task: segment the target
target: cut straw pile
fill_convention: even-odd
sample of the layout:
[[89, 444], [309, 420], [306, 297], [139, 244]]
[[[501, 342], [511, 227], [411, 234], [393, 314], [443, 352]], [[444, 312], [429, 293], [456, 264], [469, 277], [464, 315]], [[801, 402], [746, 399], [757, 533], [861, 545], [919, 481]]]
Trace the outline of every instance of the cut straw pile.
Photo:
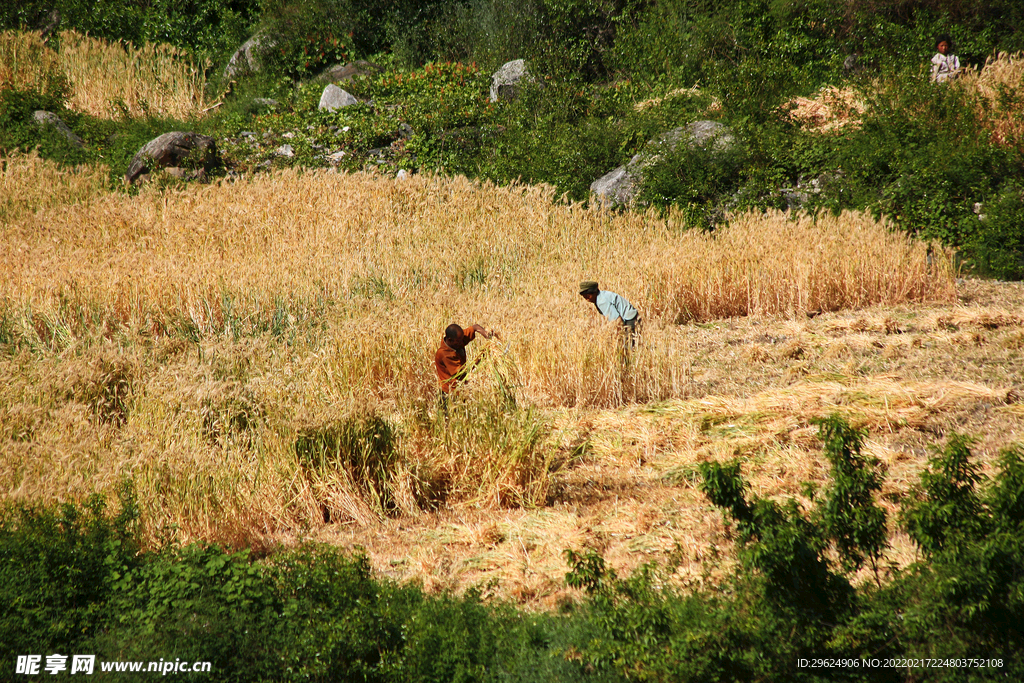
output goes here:
[[862, 116], [866, 110], [866, 105], [853, 88], [837, 88], [833, 86], [823, 87], [813, 98], [798, 97], [791, 102], [792, 108], [789, 114], [790, 118], [813, 130], [820, 132], [838, 131], [848, 127], [860, 126]]

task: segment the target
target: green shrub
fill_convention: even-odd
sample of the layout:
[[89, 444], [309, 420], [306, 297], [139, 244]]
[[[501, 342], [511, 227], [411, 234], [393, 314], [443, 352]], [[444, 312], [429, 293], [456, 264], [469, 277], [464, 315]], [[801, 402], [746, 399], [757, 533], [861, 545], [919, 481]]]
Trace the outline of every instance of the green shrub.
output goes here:
[[212, 662], [222, 680], [251, 680], [275, 672], [273, 650], [274, 622], [278, 622], [281, 608], [258, 568], [250, 563], [246, 553], [230, 553], [213, 546], [200, 545], [151, 555], [139, 566], [122, 576], [106, 606], [104, 629], [92, 642], [97, 651], [128, 660], [153, 660], [161, 657]]
[[67, 159], [73, 163], [79, 163], [85, 159], [85, 155], [68, 141], [62, 133], [52, 126], [40, 124], [34, 120], [34, 112], [38, 110], [50, 111], [61, 117], [65, 122], [73, 125], [78, 117], [65, 110], [62, 92], [45, 93], [12, 89], [0, 90], [0, 153], [16, 150], [29, 151], [38, 147], [42, 156], [49, 158]]
[[994, 200], [983, 205], [984, 214], [979, 226], [967, 244], [966, 253], [971, 263], [979, 274], [993, 276], [1006, 280], [1024, 280], [1024, 191], [1015, 183], [1011, 183]]
[[531, 1], [505, 0], [474, 0], [466, 3], [449, 3], [444, 9], [442, 18], [429, 26], [429, 41], [435, 60], [450, 60], [476, 64], [485, 70], [492, 71], [508, 61], [530, 55], [536, 48], [537, 41], [543, 29], [543, 18], [538, 3]]
[[970, 439], [955, 434], [949, 441], [945, 449], [930, 461], [928, 470], [922, 473], [920, 485], [917, 494], [923, 498], [915, 504], [904, 507], [901, 517], [903, 525], [920, 548], [930, 555], [936, 553], [961, 539], [972, 539], [983, 530], [977, 526], [981, 522], [982, 502], [976, 491], [976, 486], [982, 479], [979, 466], [970, 462]]
[[485, 123], [492, 109], [488, 101], [490, 76], [473, 66], [457, 63], [429, 63], [418, 69], [408, 72], [389, 70], [377, 78], [366, 81], [353, 89], [360, 96], [373, 99], [376, 106], [397, 106], [397, 115], [420, 134], [435, 135], [451, 130]]
[[[923, 238], [937, 240], [951, 246], [962, 246], [970, 242], [979, 225], [973, 204], [993, 194], [1019, 169], [1020, 159], [1015, 151], [993, 145], [977, 114], [976, 103], [961, 89], [938, 86], [908, 72], [895, 76], [883, 89], [869, 95], [869, 109], [860, 128], [831, 139], [835, 151], [831, 162], [818, 170], [834, 178], [815, 202], [836, 210], [868, 208], [891, 218], [900, 228]], [[827, 153], [816, 156], [823, 161]]]
[[0, 658], [11, 667], [17, 655], [36, 653], [67, 652], [71, 647], [94, 635], [101, 626], [104, 607], [124, 579], [136, 566], [138, 511], [133, 489], [125, 483], [119, 491], [119, 512], [113, 516], [107, 515], [104, 499], [95, 495], [81, 507], [69, 504], [54, 508], [7, 506], [0, 516]]
[[867, 431], [854, 429], [838, 416], [833, 416], [817, 421], [824, 444], [824, 453], [831, 466], [832, 481], [817, 509], [816, 521], [826, 536], [832, 541], [847, 573], [857, 571], [867, 559], [878, 577], [878, 564], [887, 545], [886, 512], [874, 502], [881, 490], [881, 479], [877, 471], [878, 459], [862, 455], [860, 451]]
[[[926, 554], [927, 560], [916, 565], [891, 588], [901, 602], [901, 617], [889, 624], [911, 657], [970, 657], [969, 652], [982, 651], [1004, 660], [997, 676], [1016, 679], [1024, 672], [1024, 658], [1021, 654], [1024, 643], [1024, 543], [1021, 535], [1024, 518], [1024, 452], [1018, 446], [1005, 449], [999, 457], [997, 477], [990, 481], [970, 459], [969, 439], [954, 434], [923, 473], [914, 499], [905, 504], [902, 517], [906, 529]], [[951, 672], [938, 672], [934, 680], [965, 680]], [[993, 677], [991, 672], [980, 672], [974, 680], [985, 680]]]
[[266, 18], [257, 33], [267, 35], [273, 43], [267, 45], [259, 58], [261, 69], [273, 76], [283, 76], [296, 80], [308, 79], [333, 64], [347, 62], [360, 56], [354, 38], [356, 27], [354, 19], [345, 12], [346, 8], [336, 3], [306, 0], [282, 5]]
[[581, 85], [545, 81], [524, 86], [513, 102], [500, 103], [493, 120], [495, 127], [500, 126], [500, 132], [492, 138], [491, 146], [482, 150], [477, 173], [481, 176], [502, 183], [516, 181], [551, 184], [572, 200], [583, 200], [588, 196], [590, 183], [618, 165], [622, 156], [623, 129], [613, 121], [588, 115], [591, 89]]
[[643, 169], [643, 182], [637, 201], [661, 208], [673, 206], [682, 208], [686, 223], [691, 227], [712, 228], [724, 218], [725, 207], [741, 186], [745, 164], [748, 160], [746, 152], [737, 144], [724, 149], [717, 149], [714, 142], [703, 146], [680, 144], [674, 151], [663, 154], [653, 163]]

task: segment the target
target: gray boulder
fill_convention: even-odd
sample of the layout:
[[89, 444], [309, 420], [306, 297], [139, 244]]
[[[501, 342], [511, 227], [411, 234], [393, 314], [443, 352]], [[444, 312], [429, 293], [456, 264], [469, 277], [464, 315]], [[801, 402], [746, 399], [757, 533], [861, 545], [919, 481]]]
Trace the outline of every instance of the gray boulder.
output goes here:
[[278, 44], [278, 39], [265, 34], [257, 34], [246, 41], [230, 58], [223, 73], [224, 77], [231, 78], [247, 73], [258, 72], [261, 68], [260, 57]]
[[168, 171], [179, 177], [200, 177], [213, 168], [219, 161], [216, 145], [214, 138], [192, 132], [173, 131], [159, 136], [142, 147], [133, 158], [124, 177], [127, 183], [134, 183], [143, 176], [157, 169], [178, 169], [178, 172]]
[[735, 146], [735, 139], [728, 127], [718, 121], [702, 120], [690, 124], [682, 128], [676, 128], [658, 139], [664, 142], [671, 139], [671, 149], [674, 149], [681, 140], [686, 139], [691, 147], [706, 147], [710, 146], [716, 151], [722, 152], [727, 151]]
[[845, 175], [841, 169], [834, 173], [825, 173], [807, 180], [800, 176], [795, 186], [781, 188], [780, 193], [787, 204], [787, 210], [797, 210], [803, 208], [816, 197], [827, 191], [843, 179]]
[[364, 60], [357, 60], [357, 61], [349, 63], [335, 65], [327, 69], [318, 76], [318, 80], [325, 82], [336, 83], [349, 81], [359, 76], [374, 76], [383, 73], [384, 68], [372, 62]]
[[331, 111], [356, 104], [360, 101], [346, 91], [333, 84], [330, 84], [325, 87], [319, 102], [318, 109]]
[[51, 112], [42, 110], [38, 110], [34, 112], [33, 118], [39, 126], [52, 126], [62, 133], [69, 142], [74, 146], [82, 149], [85, 145], [84, 140], [74, 133], [58, 116]]
[[630, 171], [628, 165], [618, 167], [591, 183], [590, 191], [600, 203], [606, 206], [627, 206], [633, 203], [639, 188], [641, 179], [639, 175]]
[[531, 76], [527, 70], [524, 59], [518, 59], [506, 63], [497, 70], [492, 76], [492, 81], [490, 89], [490, 101], [508, 100], [514, 98], [517, 92], [519, 83], [524, 80], [531, 80]]
[[683, 142], [691, 147], [709, 148], [717, 152], [727, 152], [735, 146], [735, 139], [728, 127], [716, 121], [703, 120], [673, 129], [649, 141], [640, 152], [632, 157], [628, 163], [613, 170], [591, 183], [590, 190], [595, 200], [606, 206], [629, 206], [633, 204], [642, 185], [643, 170], [657, 161], [665, 153], [672, 153]]

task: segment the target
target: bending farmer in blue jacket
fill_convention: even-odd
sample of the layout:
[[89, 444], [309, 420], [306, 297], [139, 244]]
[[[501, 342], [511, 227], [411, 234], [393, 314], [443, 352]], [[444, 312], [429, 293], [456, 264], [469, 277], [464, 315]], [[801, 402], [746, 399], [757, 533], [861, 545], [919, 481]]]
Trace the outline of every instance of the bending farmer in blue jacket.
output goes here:
[[596, 281], [585, 281], [580, 283], [580, 295], [588, 301], [594, 304], [598, 311], [612, 322], [620, 320], [624, 330], [628, 332], [630, 346], [635, 345], [635, 339], [640, 318], [636, 309], [624, 298], [613, 292], [600, 290], [599, 285]]

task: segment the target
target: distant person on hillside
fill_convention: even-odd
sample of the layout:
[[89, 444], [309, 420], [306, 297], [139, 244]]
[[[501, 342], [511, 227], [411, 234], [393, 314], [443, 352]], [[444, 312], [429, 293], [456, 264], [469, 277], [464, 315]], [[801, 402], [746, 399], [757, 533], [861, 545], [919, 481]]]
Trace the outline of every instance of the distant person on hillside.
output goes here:
[[467, 359], [465, 347], [469, 342], [473, 341], [478, 333], [488, 340], [499, 335], [493, 330], [489, 331], [477, 324], [464, 328], [457, 324], [451, 324], [445, 330], [440, 347], [435, 354], [434, 362], [440, 385], [440, 396], [442, 408], [446, 408], [448, 396], [465, 376], [467, 370], [466, 365]]
[[953, 49], [953, 44], [951, 38], [947, 35], [941, 35], [936, 42], [936, 46], [937, 52], [932, 59], [931, 80], [937, 83], [943, 83], [950, 79], [958, 76], [960, 72], [960, 63], [958, 57], [952, 53]]
[[585, 281], [580, 283], [580, 295], [589, 302], [595, 305], [596, 309], [610, 321], [620, 320], [623, 329], [627, 334], [629, 348], [635, 346], [637, 330], [640, 320], [637, 310], [624, 298], [613, 292], [601, 290], [597, 281]]

